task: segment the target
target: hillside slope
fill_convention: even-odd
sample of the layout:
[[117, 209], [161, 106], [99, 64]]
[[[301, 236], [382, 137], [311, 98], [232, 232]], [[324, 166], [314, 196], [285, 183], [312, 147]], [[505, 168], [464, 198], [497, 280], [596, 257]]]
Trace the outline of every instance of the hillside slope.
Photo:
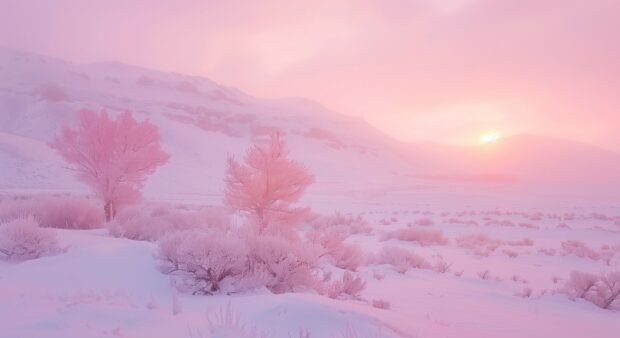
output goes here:
[[16, 188], [83, 189], [63, 168], [64, 164], [46, 145], [63, 125], [75, 122], [76, 112], [81, 108], [105, 109], [112, 114], [131, 109], [140, 118], [148, 118], [161, 128], [163, 147], [172, 154], [171, 161], [150, 179], [146, 189], [148, 193], [171, 195], [218, 195], [221, 191], [226, 159], [228, 155], [242, 156], [246, 148], [253, 142], [262, 142], [274, 130], [282, 131], [291, 149], [291, 156], [303, 162], [317, 177], [314, 189], [327, 190], [393, 184], [412, 174], [414, 168], [393, 147], [394, 141], [374, 129], [361, 120], [334, 113], [315, 103], [301, 99], [271, 100], [257, 99], [232, 88], [224, 87], [204, 78], [159, 72], [116, 63], [79, 65], [36, 55], [0, 50], [0, 152], [3, 174], [0, 180], [0, 188]]

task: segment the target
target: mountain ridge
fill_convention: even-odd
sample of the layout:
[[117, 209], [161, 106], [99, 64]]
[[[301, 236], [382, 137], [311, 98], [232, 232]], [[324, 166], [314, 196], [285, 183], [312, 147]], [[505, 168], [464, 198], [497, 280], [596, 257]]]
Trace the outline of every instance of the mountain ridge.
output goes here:
[[[620, 181], [616, 173], [620, 171], [620, 155], [612, 151], [574, 141], [529, 134], [505, 137], [494, 143], [476, 146], [454, 146], [435, 143], [408, 143], [399, 141], [369, 124], [361, 118], [338, 113], [312, 100], [301, 98], [262, 99], [251, 96], [234, 87], [226, 87], [204, 77], [158, 71], [117, 62], [104, 62], [77, 64], [34, 54], [8, 51], [0, 48], [0, 132], [28, 138], [39, 142], [38, 153], [63, 125], [75, 123], [76, 112], [83, 108], [108, 111], [113, 115], [126, 110], [132, 111], [140, 118], [148, 118], [161, 128], [163, 146], [173, 155], [170, 163], [157, 172], [147, 186], [147, 192], [202, 193], [221, 194], [226, 157], [230, 154], [242, 154], [253, 142], [264, 142], [268, 134], [276, 130], [282, 132], [291, 149], [291, 155], [309, 167], [316, 175], [319, 189], [346, 191], [353, 189], [374, 189], [378, 187], [417, 186], [425, 182], [458, 181], [492, 184], [501, 183], [545, 182], [581, 186], [591, 184], [615, 185]], [[36, 163], [36, 156], [25, 156], [31, 162], [17, 161], [16, 156], [1, 149], [29, 149], [16, 143], [16, 138], [0, 137], [0, 155], [4, 156], [4, 171], [12, 173], [0, 178], [0, 188], [30, 186], [34, 180], [46, 188], [63, 187], [79, 188], [80, 184], [59, 169], [66, 165], [52, 155], [45, 157], [45, 163]], [[47, 169], [54, 177], [44, 177]]]

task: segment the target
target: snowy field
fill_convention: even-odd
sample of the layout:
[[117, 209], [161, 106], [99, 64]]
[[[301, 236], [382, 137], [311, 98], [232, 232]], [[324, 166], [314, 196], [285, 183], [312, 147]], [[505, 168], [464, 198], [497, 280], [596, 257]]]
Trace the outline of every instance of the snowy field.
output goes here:
[[[575, 299], [566, 294], [565, 285], [572, 271], [598, 273], [617, 269], [620, 259], [620, 210], [616, 207], [593, 209], [582, 208], [524, 209], [463, 207], [408, 207], [404, 200], [396, 207], [376, 201], [361, 200], [355, 207], [337, 206], [344, 215], [352, 215], [353, 223], [363, 228], [359, 233], [348, 236], [344, 242], [363, 248], [363, 259], [353, 273], [362, 279], [366, 286], [357, 295], [333, 298], [311, 292], [277, 294], [262, 290], [226, 295], [195, 295], [179, 293], [171, 286], [171, 278], [158, 270], [155, 243], [111, 237], [106, 229], [84, 230], [53, 229], [66, 252], [20, 263], [0, 262], [0, 322], [2, 337], [252, 337], [252, 330], [267, 337], [306, 337], [301, 332], [307, 332], [314, 337], [616, 337], [618, 330], [618, 311], [611, 309], [604, 310], [582, 299]], [[422, 260], [412, 265], [399, 263], [395, 251], [388, 251], [387, 265], [376, 258], [386, 248], [411, 250]], [[345, 272], [328, 259], [322, 259], [319, 267], [340, 274]]]
[[[312, 102], [300, 99], [262, 100], [203, 78], [160, 72], [116, 63], [76, 64], [50, 58], [0, 49], [0, 338], [84, 338], [88, 337], [209, 338], [380, 338], [412, 337], [427, 338], [619, 337], [620, 331], [620, 186], [620, 154], [570, 141], [531, 136], [517, 136], [473, 149], [426, 144], [414, 146], [391, 139], [362, 120], [340, 115]], [[106, 109], [113, 118], [127, 109], [158, 127], [163, 150], [171, 157], [146, 180], [142, 202], [126, 205], [111, 222], [103, 222], [102, 202], [66, 167], [71, 166], [49, 144], [65, 126], [76, 126], [81, 108]], [[228, 155], [240, 160], [252, 144], [265, 145], [274, 130], [282, 134], [293, 160], [300, 162], [315, 179], [290, 208], [307, 207], [280, 238], [252, 236], [247, 215], [223, 203]], [[225, 248], [216, 252], [224, 277], [217, 286], [195, 277], [199, 272], [180, 269], [170, 259], [210, 260], [209, 247]]]

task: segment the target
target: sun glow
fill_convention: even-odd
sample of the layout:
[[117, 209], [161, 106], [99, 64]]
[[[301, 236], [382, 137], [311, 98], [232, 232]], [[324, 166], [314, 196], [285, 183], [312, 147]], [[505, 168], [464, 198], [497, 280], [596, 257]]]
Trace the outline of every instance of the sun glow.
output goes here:
[[495, 142], [499, 139], [499, 133], [496, 131], [487, 131], [481, 135], [479, 140], [481, 144], [487, 144]]

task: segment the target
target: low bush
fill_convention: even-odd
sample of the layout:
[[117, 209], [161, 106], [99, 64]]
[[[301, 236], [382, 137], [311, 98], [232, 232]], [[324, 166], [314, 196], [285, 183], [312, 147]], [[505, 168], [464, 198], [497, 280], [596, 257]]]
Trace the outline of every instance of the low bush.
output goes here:
[[372, 306], [376, 308], [383, 309], [389, 309], [391, 306], [390, 302], [383, 299], [375, 299], [373, 300], [372, 301]]
[[334, 231], [346, 234], [346, 235], [363, 234], [371, 234], [372, 229], [366, 220], [360, 215], [344, 214], [340, 212], [335, 212], [334, 214], [326, 216], [315, 215], [313, 220], [311, 222], [312, 226], [315, 230]]
[[404, 241], [414, 242], [419, 244], [423, 246], [436, 245], [447, 245], [449, 242], [448, 238], [444, 236], [443, 232], [439, 230], [423, 230], [412, 228], [407, 228], [389, 232], [384, 235], [383, 240], [396, 239]]
[[301, 242], [292, 243], [285, 239], [266, 235], [241, 235], [237, 233], [199, 230], [189, 230], [167, 234], [161, 239], [157, 256], [161, 271], [178, 277], [180, 290], [197, 294], [209, 294], [237, 292], [264, 287], [275, 293], [291, 292], [321, 288], [316, 274], [318, 255], [312, 247]]
[[599, 257], [598, 253], [594, 250], [587, 246], [584, 242], [576, 240], [569, 240], [561, 242], [561, 246], [565, 255], [572, 254], [578, 257], [583, 258], [589, 258], [595, 260], [597, 260]]
[[561, 291], [567, 294], [574, 299], [579, 298], [584, 299], [604, 309], [610, 309], [620, 302], [620, 270], [608, 272], [597, 275], [588, 273], [573, 271]]
[[[473, 254], [479, 256], [487, 256], [501, 246], [505, 246], [522, 247], [531, 246], [535, 243], [531, 239], [527, 238], [511, 241], [504, 241], [490, 238], [483, 234], [477, 234], [473, 235], [465, 235], [457, 237], [456, 240], [457, 246], [461, 247]], [[516, 251], [507, 249], [503, 252], [510, 257], [515, 257], [519, 254]]]
[[18, 217], [11, 220], [0, 223], [0, 258], [12, 261], [21, 261], [39, 258], [43, 256], [52, 255], [62, 252], [57, 240], [54, 230], [41, 228], [37, 219], [30, 215]]
[[420, 226], [431, 226], [435, 224], [434, 220], [430, 218], [419, 218], [415, 220], [414, 224]]
[[328, 297], [333, 298], [351, 298], [356, 299], [360, 297], [361, 292], [365, 287], [365, 283], [362, 278], [358, 276], [356, 277], [350, 272], [346, 271], [340, 280], [336, 280], [331, 282], [327, 284], [326, 289], [326, 293]]
[[373, 255], [369, 258], [369, 263], [374, 264], [387, 264], [392, 266], [398, 273], [404, 273], [414, 268], [419, 269], [431, 269], [432, 265], [423, 257], [417, 254], [413, 251], [395, 246], [385, 246], [378, 252]]
[[85, 197], [62, 195], [44, 195], [30, 197], [7, 199], [0, 201], [0, 220], [6, 220], [22, 216], [32, 215], [38, 219], [41, 226], [48, 227], [74, 229], [89, 229], [101, 227], [103, 222], [103, 214], [98, 204], [95, 200]]
[[122, 237], [137, 240], [155, 241], [169, 233], [193, 229], [214, 229], [225, 231], [231, 227], [231, 222], [228, 214], [224, 209], [214, 208], [192, 209], [188, 210], [161, 205], [155, 206], [142, 205], [125, 209], [119, 213], [115, 219], [107, 225], [110, 234], [116, 237]]
[[334, 231], [326, 231], [314, 230], [306, 233], [306, 238], [312, 243], [321, 249], [320, 257], [327, 257], [331, 259], [331, 263], [337, 267], [355, 272], [359, 266], [364, 262], [364, 255], [360, 247], [357, 245], [345, 243], [347, 235], [343, 233]]

